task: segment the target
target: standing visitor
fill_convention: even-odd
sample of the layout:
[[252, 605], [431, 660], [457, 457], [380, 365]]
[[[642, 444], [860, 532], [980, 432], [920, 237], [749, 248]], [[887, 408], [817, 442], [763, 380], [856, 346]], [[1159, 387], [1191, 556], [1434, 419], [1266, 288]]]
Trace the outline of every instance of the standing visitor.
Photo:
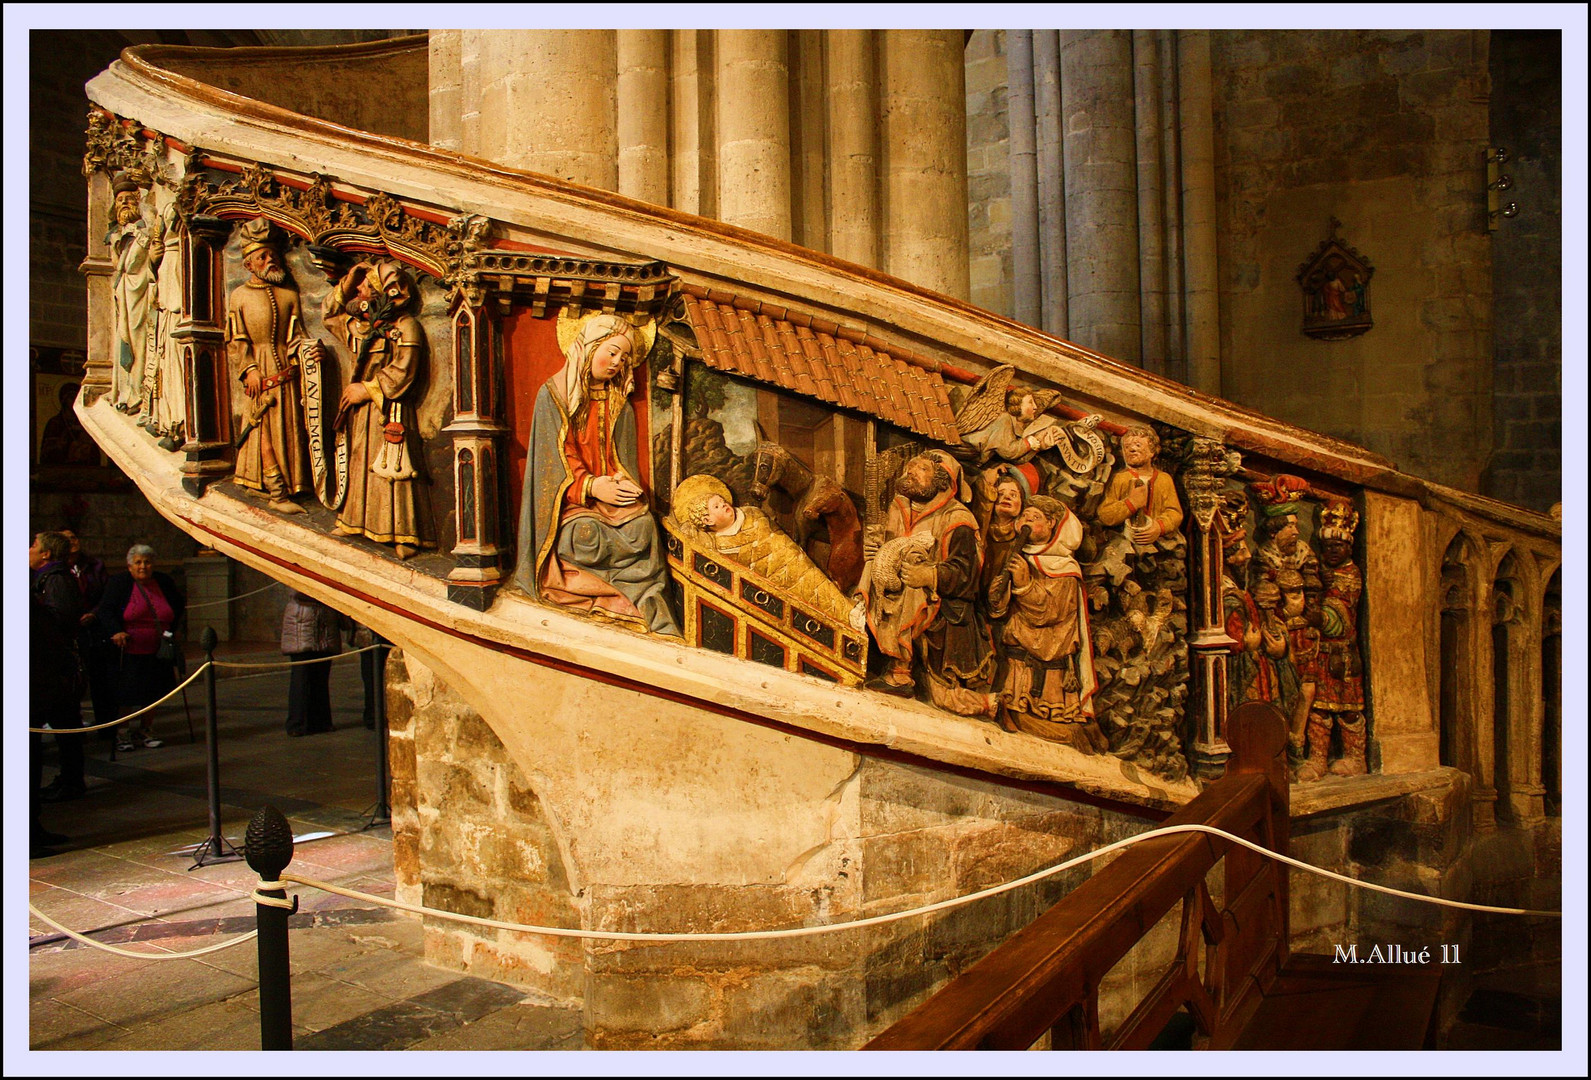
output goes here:
[[87, 553], [73, 529], [61, 529], [70, 544], [69, 567], [78, 587], [82, 601], [82, 612], [77, 638], [78, 649], [88, 683], [95, 725], [106, 724], [119, 717], [116, 661], [118, 653], [101, 627], [95, 613], [103, 597], [109, 574], [102, 560]]
[[[49, 640], [40, 646], [43, 656], [33, 658], [35, 663], [42, 661], [52, 670], [43, 679], [49, 688], [39, 687], [40, 679], [34, 677], [29, 712], [38, 714], [29, 726], [53, 728], [59, 753], [59, 775], [39, 796], [47, 802], [72, 801], [85, 795], [83, 736], [64, 733], [81, 726], [80, 696], [84, 685], [75, 641], [81, 614], [81, 595], [69, 567], [70, 543], [60, 532], [41, 532], [35, 536], [29, 551], [29, 564], [32, 571], [31, 594], [49, 625]], [[35, 707], [32, 699], [43, 689]]]
[[331, 658], [340, 652], [344, 619], [341, 615], [306, 594], [295, 592], [284, 609], [280, 650], [294, 663], [290, 673], [288, 714], [286, 722], [287, 735], [294, 737], [333, 731], [329, 687]]
[[[123, 716], [139, 711], [165, 696], [175, 687], [177, 664], [180, 658], [177, 629], [185, 613], [185, 598], [170, 576], [154, 569], [156, 551], [147, 544], [134, 544], [127, 553], [127, 572], [110, 576], [95, 619], [119, 651], [119, 709]], [[152, 712], [141, 716], [137, 743], [147, 748], [159, 748], [164, 742], [153, 735]], [[129, 751], [136, 747], [130, 725], [118, 729], [118, 750]]]

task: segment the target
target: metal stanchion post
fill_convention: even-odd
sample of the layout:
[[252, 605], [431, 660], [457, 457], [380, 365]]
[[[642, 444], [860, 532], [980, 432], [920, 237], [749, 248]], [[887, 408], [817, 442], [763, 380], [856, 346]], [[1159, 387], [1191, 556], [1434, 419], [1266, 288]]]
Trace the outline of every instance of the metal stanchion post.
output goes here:
[[[292, 1050], [291, 990], [289, 962], [288, 919], [297, 908], [296, 896], [290, 908], [256, 902], [261, 1050]], [[245, 836], [245, 848], [248, 865], [266, 882], [276, 882], [292, 859], [294, 844], [292, 831], [282, 814], [273, 805], [262, 808], [250, 821]], [[286, 900], [286, 889], [262, 889], [260, 895]]]
[[390, 824], [388, 737], [385, 678], [389, 643], [377, 634], [374, 652], [376, 662], [374, 706], [376, 725], [377, 754], [376, 769], [377, 773], [378, 799], [370, 811], [370, 818], [365, 827], [367, 829]]
[[207, 626], [201, 634], [201, 645], [205, 652], [206, 664], [204, 683], [206, 691], [207, 785], [210, 835], [194, 849], [194, 862], [189, 869], [215, 862], [238, 860], [242, 856], [222, 835], [219, 790], [219, 755], [217, 721], [216, 670], [214, 666], [214, 650], [219, 638], [213, 628]]

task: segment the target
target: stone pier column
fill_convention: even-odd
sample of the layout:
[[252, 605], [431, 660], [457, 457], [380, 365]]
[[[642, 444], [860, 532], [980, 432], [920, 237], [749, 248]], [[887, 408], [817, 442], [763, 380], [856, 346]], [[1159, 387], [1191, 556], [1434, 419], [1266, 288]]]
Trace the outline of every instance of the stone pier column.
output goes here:
[[478, 156], [483, 155], [480, 130], [481, 108], [481, 74], [480, 59], [482, 32], [478, 30], [460, 30], [459, 45], [460, 91], [459, 102], [459, 127], [460, 149], [465, 153]]
[[1160, 64], [1160, 93], [1157, 108], [1164, 162], [1161, 190], [1165, 243], [1163, 257], [1165, 291], [1166, 357], [1164, 374], [1179, 381], [1186, 381], [1186, 354], [1184, 327], [1183, 215], [1182, 210], [1181, 143], [1179, 123], [1178, 82], [1176, 75], [1176, 31], [1158, 30], [1156, 43]]
[[618, 188], [617, 83], [616, 33], [611, 30], [493, 30], [474, 32], [479, 53], [479, 154], [496, 162], [610, 190]]
[[462, 30], [434, 30], [429, 33], [429, 129], [428, 140], [433, 146], [453, 150], [463, 150], [461, 38]]
[[1059, 49], [1059, 34], [1054, 28], [1033, 31], [1033, 58], [1034, 68], [1040, 246], [1042, 254], [1041, 275], [1042, 329], [1059, 336], [1069, 337], [1067, 258], [1065, 218], [1063, 142]]
[[971, 294], [968, 243], [964, 50], [962, 30], [886, 30], [882, 36], [882, 62], [884, 269], [922, 286], [965, 300]]
[[1008, 109], [1010, 140], [1012, 247], [1014, 314], [1017, 320], [1032, 326], [1041, 324], [1041, 285], [1036, 103], [1032, 30], [1012, 30], [1007, 33]]
[[1177, 37], [1183, 221], [1185, 253], [1187, 384], [1212, 396], [1221, 394], [1221, 374], [1214, 151], [1210, 40], [1208, 31], [1179, 31]]
[[1141, 357], [1138, 205], [1132, 38], [1130, 31], [1062, 31], [1060, 45], [1065, 167], [1070, 338], [1115, 358], [1137, 363]]
[[1155, 30], [1135, 30], [1132, 39], [1134, 71], [1139, 236], [1141, 345], [1140, 359], [1144, 368], [1157, 374], [1166, 374], [1168, 327], [1166, 317], [1166, 258], [1167, 236], [1163, 199], [1167, 161], [1160, 118], [1161, 83], [1166, 69]]
[[786, 30], [720, 30], [716, 35], [716, 62], [718, 145], [718, 216], [720, 220], [786, 240], [791, 238], [790, 136], [788, 46]]
[[819, 251], [829, 251], [828, 182], [826, 165], [827, 149], [828, 91], [824, 72], [826, 45], [824, 30], [803, 29], [789, 32], [789, 44], [791, 152], [791, 238], [798, 244]]
[[701, 30], [674, 30], [671, 45], [670, 91], [670, 113], [672, 125], [671, 183], [674, 208], [711, 218], [717, 210], [716, 169], [716, 128], [713, 66], [712, 32]]
[[880, 265], [878, 157], [877, 31], [846, 29], [827, 31], [828, 88], [829, 250], [833, 255], [875, 268]]
[[670, 205], [668, 146], [669, 88], [669, 30], [621, 29], [617, 31], [618, 82], [617, 87], [618, 187], [619, 193], [660, 205]]

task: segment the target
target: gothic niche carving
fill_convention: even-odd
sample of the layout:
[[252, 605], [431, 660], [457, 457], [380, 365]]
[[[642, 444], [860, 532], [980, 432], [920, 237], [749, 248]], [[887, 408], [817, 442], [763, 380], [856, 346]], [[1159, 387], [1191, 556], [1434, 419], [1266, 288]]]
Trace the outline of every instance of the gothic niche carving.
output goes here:
[[1373, 326], [1370, 301], [1370, 280], [1375, 268], [1361, 254], [1336, 236], [1342, 222], [1334, 217], [1330, 219], [1330, 235], [1298, 269], [1296, 278], [1302, 290], [1304, 310], [1302, 330], [1305, 335], [1324, 340], [1343, 340], [1365, 333]]

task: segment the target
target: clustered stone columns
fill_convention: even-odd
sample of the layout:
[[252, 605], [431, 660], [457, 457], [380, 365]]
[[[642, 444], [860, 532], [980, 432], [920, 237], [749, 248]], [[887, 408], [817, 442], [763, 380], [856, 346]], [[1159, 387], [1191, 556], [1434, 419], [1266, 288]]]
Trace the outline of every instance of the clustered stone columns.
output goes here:
[[[1007, 33], [1008, 91], [1011, 173], [1011, 216], [1014, 221], [1030, 224], [1038, 222], [1040, 210], [1037, 138], [1036, 68], [1033, 50], [1034, 31], [1013, 29]], [[1011, 235], [1014, 318], [1033, 326], [1046, 326], [1042, 316], [1042, 273], [1040, 232], [1035, 228], [1019, 228]]]
[[782, 239], [791, 239], [789, 79], [786, 32], [777, 30], [723, 30], [717, 34], [715, 76], [718, 91], [717, 104], [719, 179], [719, 219]]
[[1011, 173], [1014, 314], [1023, 321], [1214, 394], [1220, 392], [1213, 132], [1209, 34], [1201, 31], [1013, 30], [1006, 33]]
[[827, 32], [829, 85], [827, 124], [830, 181], [829, 200], [829, 251], [836, 256], [873, 267], [879, 265], [879, 192], [876, 180], [879, 157], [879, 131], [874, 119], [878, 114], [878, 95], [875, 30], [832, 30]]
[[712, 107], [714, 95], [713, 31], [676, 30], [671, 33], [669, 85], [671, 136], [670, 161], [671, 195], [665, 202], [679, 210], [708, 217], [717, 216], [716, 156], [710, 150], [716, 143], [716, 121]]
[[883, 32], [880, 40], [883, 148], [884, 269], [903, 278], [958, 298], [969, 296], [968, 241], [963, 41], [962, 31], [902, 30]]
[[1114, 357], [1141, 359], [1135, 130], [1132, 39], [1129, 31], [1092, 30], [1061, 32], [1061, 68], [1069, 279], [1068, 303], [1073, 337], [1082, 343]]
[[622, 29], [617, 31], [617, 82], [618, 192], [651, 203], [667, 204], [669, 191], [668, 135], [669, 131], [669, 30]]
[[958, 298], [969, 296], [963, 45], [962, 31], [760, 30], [436, 31], [431, 36], [431, 139], [434, 144], [704, 215], [869, 265]]
[[432, 141], [510, 166], [611, 190], [618, 186], [616, 31], [556, 29], [518, 30], [489, 29], [436, 32], [431, 38]]
[[1186, 319], [1185, 323], [1186, 381], [1196, 389], [1216, 396], [1221, 393], [1213, 108], [1209, 31], [1179, 31], [1177, 35], [1177, 67], [1181, 154], [1181, 194], [1183, 226]]

